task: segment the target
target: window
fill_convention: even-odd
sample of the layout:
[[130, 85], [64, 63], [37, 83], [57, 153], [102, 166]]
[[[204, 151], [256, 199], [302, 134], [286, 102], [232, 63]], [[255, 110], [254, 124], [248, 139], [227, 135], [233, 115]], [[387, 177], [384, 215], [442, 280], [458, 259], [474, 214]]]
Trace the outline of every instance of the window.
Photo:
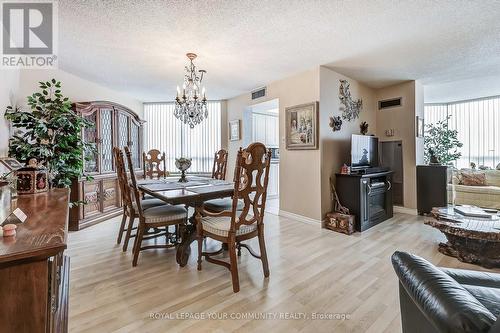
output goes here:
[[500, 96], [487, 98], [442, 104], [426, 104], [424, 117], [427, 124], [431, 123], [435, 123], [450, 116], [448, 123], [450, 129], [456, 129], [458, 132], [458, 139], [464, 144], [460, 151], [462, 155], [456, 163], [456, 168], [469, 168], [472, 161], [479, 167], [483, 165], [494, 169], [500, 162]]
[[212, 167], [214, 155], [221, 147], [221, 103], [217, 101], [209, 101], [207, 104], [209, 114], [207, 119], [192, 129], [183, 123], [174, 116], [174, 103], [144, 103], [145, 119], [145, 153], [151, 149], [157, 149], [166, 153], [166, 159], [167, 169], [172, 172], [178, 171], [175, 165], [175, 158], [185, 157], [192, 159], [192, 165], [189, 172], [208, 173], [212, 171]]

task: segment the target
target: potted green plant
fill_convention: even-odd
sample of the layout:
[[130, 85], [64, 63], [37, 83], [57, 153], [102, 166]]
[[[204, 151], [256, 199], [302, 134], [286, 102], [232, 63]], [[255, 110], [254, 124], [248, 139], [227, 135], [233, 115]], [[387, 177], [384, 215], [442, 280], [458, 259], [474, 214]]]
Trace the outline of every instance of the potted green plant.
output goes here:
[[448, 117], [434, 124], [426, 124], [426, 132], [424, 138], [424, 159], [426, 163], [430, 162], [434, 164], [439, 163], [439, 164], [448, 165], [461, 157], [461, 154], [459, 150], [463, 145], [458, 139], [458, 131], [449, 129], [448, 125], [449, 115]]
[[91, 156], [90, 152], [94, 150], [94, 146], [85, 142], [82, 137], [82, 130], [93, 125], [71, 109], [70, 99], [62, 95], [60, 81], [53, 80], [45, 82], [39, 82], [40, 91], [35, 93], [27, 98], [30, 110], [24, 111], [19, 108], [7, 107], [5, 118], [11, 122], [13, 128], [17, 129], [9, 142], [9, 155], [24, 163], [33, 158], [46, 167], [49, 173], [49, 182], [52, 187], [69, 187], [73, 180], [83, 176], [83, 170], [84, 156]]

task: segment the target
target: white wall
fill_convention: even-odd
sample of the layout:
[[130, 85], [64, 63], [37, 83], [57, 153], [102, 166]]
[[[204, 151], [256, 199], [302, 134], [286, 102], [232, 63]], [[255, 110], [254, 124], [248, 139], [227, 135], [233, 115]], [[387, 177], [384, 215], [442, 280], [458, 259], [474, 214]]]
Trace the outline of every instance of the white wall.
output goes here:
[[140, 101], [126, 94], [108, 88], [61, 70], [22, 70], [20, 76], [20, 86], [17, 99], [20, 105], [26, 105], [26, 97], [39, 90], [38, 85], [38, 81], [47, 81], [53, 78], [60, 81], [62, 85], [62, 94], [67, 97], [73, 102], [98, 101], [109, 101], [121, 104], [133, 110], [143, 119], [143, 103]]
[[7, 156], [8, 150], [9, 128], [8, 124], [4, 117], [6, 107], [10, 105], [15, 106], [17, 98], [19, 87], [19, 82], [20, 74], [19, 70], [13, 70], [0, 70], [1, 79], [0, 80], [0, 157]]
[[123, 105], [133, 110], [142, 118], [143, 116], [143, 103], [125, 94], [102, 86], [96, 83], [85, 80], [61, 70], [1, 70], [0, 89], [0, 156], [6, 156], [8, 152], [8, 139], [10, 135], [9, 126], [4, 117], [5, 108], [9, 105], [18, 105], [22, 108], [27, 109], [27, 96], [31, 95], [38, 90], [38, 81], [47, 81], [53, 78], [62, 82], [62, 93], [73, 102], [78, 102], [99, 100], [112, 101]]

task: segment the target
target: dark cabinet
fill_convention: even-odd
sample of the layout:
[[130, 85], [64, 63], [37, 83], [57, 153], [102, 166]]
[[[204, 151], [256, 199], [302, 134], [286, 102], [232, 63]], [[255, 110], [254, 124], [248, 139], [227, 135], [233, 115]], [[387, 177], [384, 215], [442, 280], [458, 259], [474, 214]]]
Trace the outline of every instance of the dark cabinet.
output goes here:
[[355, 227], [356, 231], [363, 231], [392, 217], [393, 213], [392, 184], [391, 175], [392, 177], [392, 171], [369, 174], [354, 174], [350, 175], [336, 174], [336, 188], [340, 202], [350, 210], [350, 214], [355, 215]]
[[120, 214], [121, 203], [112, 150], [114, 146], [122, 147], [128, 146], [131, 150], [135, 172], [139, 172], [141, 167], [142, 149], [142, 126], [144, 122], [131, 110], [121, 105], [110, 102], [86, 102], [73, 104], [73, 110], [79, 113], [93, 124], [93, 127], [85, 129], [82, 135], [85, 141], [95, 145], [96, 150], [88, 160], [84, 160], [84, 166], [85, 174], [91, 176], [92, 180], [81, 179], [74, 182], [72, 188], [72, 201], [81, 201], [86, 203], [71, 209], [69, 229], [73, 231], [99, 222]]
[[417, 168], [417, 210], [420, 215], [430, 213], [433, 207], [443, 207], [447, 205], [447, 191], [448, 167], [439, 165], [419, 165]]

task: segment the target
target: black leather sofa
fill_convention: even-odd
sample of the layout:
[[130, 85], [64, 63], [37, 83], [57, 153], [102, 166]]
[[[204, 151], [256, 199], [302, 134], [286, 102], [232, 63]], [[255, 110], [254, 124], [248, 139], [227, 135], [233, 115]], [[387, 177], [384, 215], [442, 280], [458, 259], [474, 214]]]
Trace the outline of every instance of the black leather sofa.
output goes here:
[[422, 258], [408, 253], [396, 251], [392, 256], [392, 264], [399, 278], [399, 287], [402, 327], [403, 333], [462, 332], [496, 332], [500, 332], [500, 274], [445, 268], [438, 268]]

